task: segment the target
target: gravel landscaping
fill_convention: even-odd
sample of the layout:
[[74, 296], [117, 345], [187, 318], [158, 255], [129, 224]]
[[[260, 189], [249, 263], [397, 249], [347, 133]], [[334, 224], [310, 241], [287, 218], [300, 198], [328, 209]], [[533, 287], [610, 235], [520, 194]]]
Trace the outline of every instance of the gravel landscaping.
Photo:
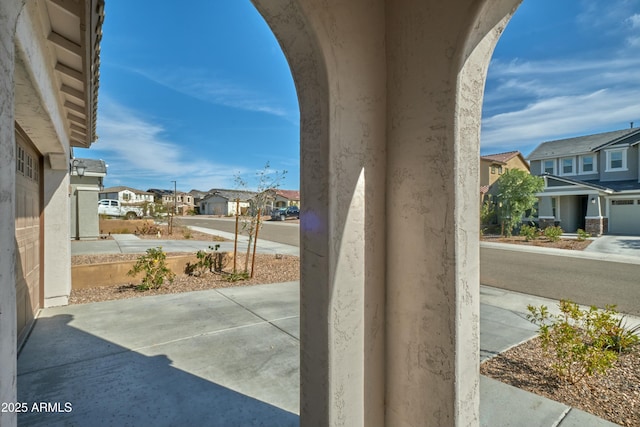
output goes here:
[[534, 338], [495, 357], [481, 364], [480, 372], [484, 375], [519, 388], [582, 410], [622, 426], [640, 426], [640, 349], [637, 345], [631, 352], [621, 354], [614, 367], [607, 371], [606, 375], [596, 375], [576, 384], [559, 381], [551, 369], [550, 359], [544, 358], [539, 338]]
[[[90, 288], [72, 291], [69, 302], [71, 304], [81, 304], [111, 300], [195, 291], [224, 287], [286, 282], [299, 280], [299, 258], [295, 256], [264, 254], [257, 254], [256, 257], [254, 278], [242, 281], [232, 282], [226, 281], [224, 275], [208, 273], [201, 277], [178, 274], [172, 283], [165, 283], [161, 288], [144, 291], [136, 291], [136, 286], [140, 281], [140, 276], [132, 278], [130, 282], [117, 285]], [[85, 255], [72, 257], [72, 265], [75, 265], [134, 260], [138, 258], [139, 254], [106, 254], [102, 255]], [[237, 261], [237, 271], [243, 271], [245, 256], [239, 253]], [[233, 267], [229, 264], [224, 271], [231, 272]], [[169, 253], [168, 256], [177, 255], [186, 255], [183, 253]]]

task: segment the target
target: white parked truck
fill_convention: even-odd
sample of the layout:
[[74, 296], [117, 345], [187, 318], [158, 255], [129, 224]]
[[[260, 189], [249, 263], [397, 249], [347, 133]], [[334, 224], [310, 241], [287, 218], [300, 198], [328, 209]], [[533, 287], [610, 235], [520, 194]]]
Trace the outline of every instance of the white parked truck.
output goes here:
[[143, 216], [144, 214], [142, 209], [138, 207], [127, 205], [122, 205], [119, 200], [107, 199], [103, 199], [98, 201], [98, 214], [103, 215], [115, 217], [124, 217], [128, 219], [135, 219]]

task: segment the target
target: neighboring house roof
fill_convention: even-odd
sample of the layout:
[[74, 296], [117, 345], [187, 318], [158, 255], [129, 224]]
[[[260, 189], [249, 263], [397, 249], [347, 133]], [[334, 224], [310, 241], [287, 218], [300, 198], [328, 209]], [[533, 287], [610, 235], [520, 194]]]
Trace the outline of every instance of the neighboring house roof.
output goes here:
[[529, 164], [522, 154], [522, 153], [516, 150], [517, 151], [512, 151], [494, 154], [485, 155], [480, 157], [481, 160], [502, 165], [507, 165], [509, 161], [517, 157], [525, 168], [529, 171]]
[[140, 190], [125, 186], [117, 186], [113, 187], [106, 188], [100, 193], [118, 193], [122, 191], [128, 191], [132, 192], [136, 194], [147, 195], [153, 195], [153, 193], [146, 191]]
[[77, 164], [85, 167], [85, 173], [94, 174], [101, 174], [106, 175], [107, 171], [107, 167], [104, 161], [100, 160], [84, 158], [74, 158], [73, 161], [77, 161]]
[[509, 160], [519, 155], [521, 153], [518, 151], [507, 152], [487, 155], [481, 157], [481, 159], [497, 163], [506, 164], [508, 160]]
[[[592, 188], [597, 190], [611, 193], [616, 191], [608, 186], [603, 186], [600, 181], [583, 181], [575, 179], [568, 178], [550, 174], [544, 174], [543, 176], [549, 179], [550, 178], [558, 181], [563, 182], [574, 185], [582, 186]], [[548, 187], [545, 189], [551, 189], [554, 187]]]
[[241, 201], [247, 201], [253, 199], [257, 194], [256, 192], [239, 190], [215, 190], [215, 192], [206, 196], [204, 200], [208, 199], [215, 196], [221, 197], [230, 201], [240, 200]]
[[289, 200], [300, 200], [300, 192], [296, 190], [275, 190], [276, 195], [278, 195], [285, 198]]
[[631, 128], [627, 129], [565, 139], [543, 142], [528, 155], [528, 160], [538, 160], [548, 158], [559, 157], [591, 152], [616, 143], [630, 136], [640, 133], [640, 128]]
[[484, 186], [480, 186], [480, 193], [483, 194], [487, 194], [489, 192], [490, 186], [488, 185], [482, 185]]

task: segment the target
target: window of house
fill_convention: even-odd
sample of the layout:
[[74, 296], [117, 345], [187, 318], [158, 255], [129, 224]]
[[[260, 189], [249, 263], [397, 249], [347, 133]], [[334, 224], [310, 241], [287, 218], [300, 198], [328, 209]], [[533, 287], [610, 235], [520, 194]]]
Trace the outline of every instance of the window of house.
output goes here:
[[496, 168], [495, 166], [491, 166], [491, 173], [494, 174], [496, 173]]
[[544, 160], [543, 163], [543, 169], [544, 173], [551, 174], [555, 174], [555, 160], [551, 160], [553, 159], [549, 160]]
[[627, 148], [622, 148], [624, 149], [606, 150], [607, 167], [606, 171], [622, 171], [627, 170]]
[[503, 173], [503, 169], [502, 166], [498, 166], [498, 174], [502, 174]]
[[561, 169], [562, 175], [574, 175], [575, 173], [575, 159], [572, 157], [568, 158], [565, 158], [561, 159]]
[[17, 148], [17, 157], [16, 155], [17, 164], [16, 166], [17, 172], [24, 175], [24, 171], [25, 167], [24, 163], [25, 153], [23, 148], [22, 147], [18, 145]]
[[630, 199], [626, 199], [624, 200], [612, 200], [612, 205], [632, 205], [634, 204], [634, 200]]
[[33, 176], [33, 158], [29, 155], [27, 153], [26, 158], [26, 171], [25, 175], [30, 178], [34, 177]]
[[593, 173], [597, 172], [596, 159], [595, 155], [584, 155], [586, 156], [581, 156], [580, 161], [580, 173], [585, 174]]
[[131, 197], [129, 193], [123, 193], [123, 201], [129, 201]]
[[558, 219], [559, 217], [559, 213], [557, 207], [558, 203], [557, 202], [557, 198], [553, 197], [552, 199], [551, 197], [552, 210], [552, 214], [554, 218]]

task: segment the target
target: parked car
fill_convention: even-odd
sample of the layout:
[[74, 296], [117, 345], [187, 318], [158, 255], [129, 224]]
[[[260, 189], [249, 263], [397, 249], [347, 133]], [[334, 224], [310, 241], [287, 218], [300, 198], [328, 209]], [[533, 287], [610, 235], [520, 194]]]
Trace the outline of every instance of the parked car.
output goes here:
[[144, 215], [143, 210], [140, 208], [133, 206], [121, 205], [120, 200], [103, 199], [98, 201], [98, 215], [104, 215], [114, 217], [123, 217], [127, 219], [135, 219]]
[[284, 221], [289, 218], [299, 219], [299, 214], [300, 212], [298, 206], [291, 206], [286, 208], [276, 209], [271, 213], [272, 220], [277, 220]]

